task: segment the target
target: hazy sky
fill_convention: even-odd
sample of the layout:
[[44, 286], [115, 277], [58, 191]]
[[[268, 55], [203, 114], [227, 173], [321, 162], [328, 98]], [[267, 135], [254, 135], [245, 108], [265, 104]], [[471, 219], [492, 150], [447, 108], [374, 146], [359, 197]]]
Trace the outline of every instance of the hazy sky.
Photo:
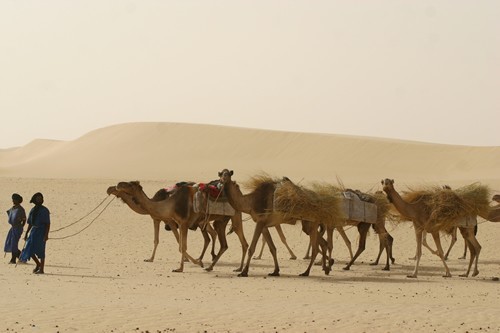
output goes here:
[[37, 138], [73, 140], [95, 129], [119, 123], [149, 121], [211, 124], [292, 131], [358, 135], [466, 145], [500, 145], [500, 1], [441, 0], [319, 1], [247, 1], [87, 0], [77, 1], [2, 0], [0, 4], [0, 105], [1, 115], [0, 148], [23, 145]]

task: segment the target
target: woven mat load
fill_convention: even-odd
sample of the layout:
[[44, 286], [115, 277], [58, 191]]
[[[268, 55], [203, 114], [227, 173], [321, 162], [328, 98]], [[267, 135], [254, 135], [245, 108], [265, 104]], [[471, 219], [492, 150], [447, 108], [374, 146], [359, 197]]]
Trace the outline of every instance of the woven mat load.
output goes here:
[[278, 183], [274, 195], [274, 210], [282, 214], [286, 217], [293, 217], [293, 218], [319, 222], [334, 226], [345, 225], [345, 220], [341, 206], [342, 203], [341, 198], [337, 191], [334, 196], [331, 191], [321, 190], [316, 189], [312, 190], [295, 184], [291, 181], [285, 178], [284, 180]]
[[218, 215], [233, 216], [235, 213], [235, 209], [225, 200], [217, 200], [207, 199], [207, 192], [197, 191], [194, 196], [193, 201], [193, 208], [196, 213], [201, 213], [205, 214], [207, 213], [213, 215]]
[[423, 229], [430, 232], [437, 231], [452, 232], [453, 228], [459, 225], [475, 225], [475, 216], [487, 214], [489, 207], [490, 190], [487, 186], [476, 183], [453, 190], [436, 187], [409, 192], [403, 195], [403, 199], [408, 202], [413, 203], [421, 202], [425, 207], [425, 212], [429, 215], [429, 219]]

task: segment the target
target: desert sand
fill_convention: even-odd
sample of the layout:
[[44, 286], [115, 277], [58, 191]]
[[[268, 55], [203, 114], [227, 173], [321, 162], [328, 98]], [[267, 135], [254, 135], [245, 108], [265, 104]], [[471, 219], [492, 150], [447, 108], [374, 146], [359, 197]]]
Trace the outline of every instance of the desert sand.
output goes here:
[[[235, 234], [228, 235], [229, 248], [211, 273], [187, 262], [183, 273], [172, 273], [178, 266], [180, 255], [173, 234], [162, 228], [155, 262], [147, 262], [153, 247], [153, 224], [150, 217], [136, 214], [120, 201], [107, 197], [106, 188], [120, 181], [139, 180], [148, 196], [180, 180], [204, 182], [217, 178], [217, 172], [225, 168], [234, 169], [234, 180], [242, 183], [261, 171], [277, 177], [285, 176], [304, 184], [310, 181], [341, 182], [347, 187], [363, 190], [381, 190], [381, 178], [393, 178], [399, 191], [423, 184], [461, 186], [477, 182], [490, 186], [492, 194], [500, 194], [500, 147], [456, 146], [363, 137], [272, 131], [215, 126], [166, 123], [130, 123], [99, 129], [69, 142], [40, 139], [22, 147], [0, 150], [0, 209], [7, 210], [11, 205], [10, 195], [16, 191], [24, 197], [23, 207], [29, 212], [31, 195], [39, 190], [45, 197], [45, 204], [50, 210], [53, 230], [76, 223], [72, 226], [51, 234], [47, 244], [46, 275], [33, 275], [34, 263], [9, 265], [10, 253], [0, 262], [1, 295], [0, 332], [371, 332], [500, 332], [500, 283], [493, 278], [500, 276], [499, 253], [500, 224], [479, 220], [478, 240], [482, 246], [478, 276], [466, 278], [457, 277], [466, 270], [467, 261], [458, 259], [463, 253], [463, 240], [460, 236], [447, 261], [453, 277], [443, 278], [444, 269], [439, 259], [424, 249], [417, 280], [405, 277], [412, 272], [416, 241], [411, 223], [387, 224], [394, 239], [393, 253], [396, 261], [389, 272], [370, 264], [378, 252], [378, 237], [371, 231], [364, 252], [348, 272], [341, 269], [350, 257], [342, 239], [335, 233], [333, 271], [327, 276], [315, 265], [309, 277], [298, 277], [309, 262], [303, 259], [309, 240], [298, 225], [283, 225], [287, 240], [298, 258], [293, 261], [274, 231], [270, 230], [277, 245], [281, 277], [267, 277], [273, 268], [272, 257], [266, 248], [262, 260], [253, 260], [248, 278], [236, 277], [242, 248]], [[202, 239], [200, 231], [189, 231], [188, 251], [196, 257], [202, 250]], [[248, 243], [252, 237], [254, 222], [245, 215], [243, 226]], [[0, 227], [0, 238], [4, 241], [9, 227], [5, 214]], [[358, 239], [356, 228], [349, 228], [347, 232], [355, 250]], [[443, 248], [448, 248], [450, 238], [442, 235]], [[207, 252], [203, 260], [206, 267], [212, 256]], [[103, 199], [105, 203], [86, 217]]]

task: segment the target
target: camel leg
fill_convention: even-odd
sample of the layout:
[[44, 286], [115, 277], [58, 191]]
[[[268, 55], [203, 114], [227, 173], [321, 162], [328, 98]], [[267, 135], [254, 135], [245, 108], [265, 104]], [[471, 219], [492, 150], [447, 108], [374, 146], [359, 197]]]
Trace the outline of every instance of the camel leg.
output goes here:
[[179, 228], [180, 229], [179, 248], [180, 253], [181, 251], [181, 256], [180, 265], [178, 269], [173, 270], [173, 272], [183, 272], [184, 264], [184, 258], [188, 257], [186, 252], [185, 254], [185, 246], [184, 246], [187, 241], [187, 234], [188, 228], [186, 224], [181, 224]]
[[[390, 241], [389, 237], [393, 238], [387, 233], [384, 226], [374, 225], [374, 228], [378, 235], [379, 239], [379, 252], [375, 262], [374, 262], [369, 265], [378, 265], [379, 260], [382, 253], [385, 248], [386, 252], [386, 264], [382, 270], [390, 271], [390, 262], [389, 260], [394, 258], [391, 258], [392, 239]], [[388, 244], [391, 243], [391, 246]]]
[[451, 277], [451, 274], [449, 269], [444, 258], [444, 252], [441, 244], [439, 231], [436, 231], [431, 233], [437, 248], [438, 255], [442, 261], [445, 269], [445, 275], [442, 277]]
[[211, 252], [212, 260], [214, 260], [216, 256], [215, 249], [216, 241], [217, 237], [217, 233], [212, 226], [208, 223], [207, 222], [206, 227], [207, 231], [209, 234], [211, 238], [212, 242]]
[[240, 267], [237, 269], [233, 271], [237, 272], [241, 272], [243, 268], [245, 256], [247, 252], [249, 246], [244, 235], [242, 224], [242, 217], [241, 213], [239, 213], [232, 217], [231, 216], [233, 230], [237, 235], [240, 241], [240, 242], [242, 249], [242, 256], [240, 264]]
[[279, 266], [277, 256], [277, 250], [275, 245], [273, 241], [268, 228], [264, 227], [262, 231], [263, 237], [265, 238], [270, 250], [271, 254], [272, 254], [275, 267], [273, 272], [268, 274], [268, 276], [279, 276]]
[[275, 227], [277, 231], [282, 243], [284, 244], [288, 251], [290, 255], [290, 259], [292, 260], [296, 260], [297, 257], [296, 256], [291, 249], [287, 243], [286, 238], [282, 230], [281, 225], [277, 224]]
[[369, 223], [360, 222], [357, 226], [358, 232], [360, 237], [359, 241], [358, 248], [353, 258], [343, 269], [344, 270], [349, 270], [352, 265], [359, 256], [365, 249], [367, 235], [370, 227]]
[[150, 258], [148, 259], [144, 259], [145, 262], [153, 262], [155, 257], [156, 250], [159, 243], [159, 232], [161, 220], [153, 219], [154, 229], [154, 245], [152, 254]]
[[411, 275], [407, 275], [408, 278], [417, 278], [418, 273], [418, 269], [422, 253], [422, 240], [424, 236], [424, 232], [421, 230], [414, 224], [414, 228], [415, 232], [417, 247], [416, 245], [416, 249], [415, 264], [414, 271]]
[[258, 240], [261, 234], [264, 227], [263, 223], [260, 223], [256, 222], [254, 233], [250, 246], [248, 249], [247, 260], [247, 262], [245, 266], [242, 271], [237, 275], [240, 277], [246, 277], [248, 276], [249, 268], [253, 254], [254, 254]]
[[225, 218], [221, 220], [215, 220], [214, 223], [215, 230], [216, 232], [219, 237], [220, 248], [218, 253], [213, 260], [210, 266], [205, 269], [207, 271], [211, 271], [222, 255], [228, 248], [228, 246], [225, 233], [226, 226], [229, 220], [229, 218]]
[[461, 233], [464, 238], [467, 242], [470, 252], [470, 259], [468, 269], [465, 274], [459, 275], [462, 277], [468, 277], [471, 269], [472, 263], [475, 262], [474, 271], [472, 275], [473, 277], [479, 275], [478, 264], [478, 260], [479, 254], [481, 250], [481, 246], [477, 240], [471, 229], [472, 228], [460, 228]]
[[253, 259], [257, 260], [261, 260], [265, 245], [266, 245], [266, 241], [264, 237], [262, 237], [262, 244], [261, 249], [259, 255], [253, 258]]
[[[311, 255], [310, 262], [306, 270], [298, 276], [309, 276], [311, 268], [313, 265], [319, 251], [318, 246], [318, 225], [314, 223], [310, 223], [310, 228], [308, 224], [308, 231], [310, 238], [311, 251]], [[305, 224], [303, 222], [303, 229], [305, 232], [304, 228]]]
[[[452, 233], [452, 237], [449, 248], [448, 249], [444, 257], [445, 260], [448, 260], [449, 254], [452, 248], [456, 242], [457, 240], [457, 227], [454, 227]], [[465, 259], [465, 255], [464, 258], [458, 258], [461, 259]]]
[[[351, 261], [353, 258], [353, 254], [352, 247], [351, 243], [342, 226], [340, 226], [336, 228], [340, 235], [344, 241], [345, 244], [348, 249], [350, 256]], [[333, 243], [332, 246], [333, 248]], [[333, 230], [332, 231], [333, 233]]]
[[[422, 239], [421, 244], [425, 247], [433, 254], [438, 255], [438, 254], [437, 250], [433, 250], [428, 244], [427, 241], [427, 232], [423, 231], [422, 235]], [[408, 258], [411, 260], [415, 260], [417, 256], [416, 254], [413, 258]]]
[[[201, 264], [203, 259], [203, 258], [206, 251], [211, 240], [208, 230], [208, 228], [201, 228], [200, 226], [200, 230], [202, 234], [204, 242], [203, 248], [201, 253], [197, 259]], [[203, 264], [200, 265], [202, 265], [203, 268]]]
[[181, 260], [180, 267], [177, 269], [173, 270], [173, 272], [183, 272], [184, 264], [184, 258], [186, 258], [193, 263], [202, 267], [203, 267], [201, 263], [196, 259], [190, 256], [187, 252], [187, 240], [188, 228], [187, 223], [184, 223], [179, 226], [180, 232], [179, 250], [181, 253]]
[[302, 258], [306, 260], [306, 259], [310, 259], [311, 257], [310, 253], [311, 249], [311, 243], [309, 242], [306, 252], [305, 256]]

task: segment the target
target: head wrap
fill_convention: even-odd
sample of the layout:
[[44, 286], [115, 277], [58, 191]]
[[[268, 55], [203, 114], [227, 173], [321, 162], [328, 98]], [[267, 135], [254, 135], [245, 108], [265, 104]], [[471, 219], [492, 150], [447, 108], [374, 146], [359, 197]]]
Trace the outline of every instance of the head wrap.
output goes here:
[[15, 193], [13, 194], [12, 195], [12, 200], [14, 201], [18, 201], [16, 202], [22, 203], [23, 199], [24, 198], [20, 195], [16, 193]]
[[38, 193], [35, 193], [32, 197], [30, 201], [30, 203], [32, 203], [36, 204], [35, 199], [38, 196], [40, 196], [43, 202], [43, 194], [40, 192], [36, 192]]

